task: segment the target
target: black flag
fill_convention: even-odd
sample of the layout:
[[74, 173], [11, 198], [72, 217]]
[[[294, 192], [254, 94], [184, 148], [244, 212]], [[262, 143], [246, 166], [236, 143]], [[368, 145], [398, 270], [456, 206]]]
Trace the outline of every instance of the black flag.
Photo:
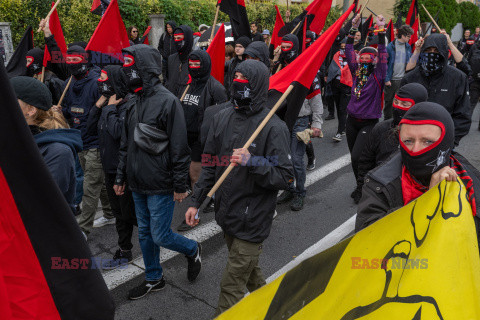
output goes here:
[[6, 70], [9, 78], [26, 74], [27, 69], [26, 64], [26, 55], [29, 50], [33, 49], [34, 46], [33, 41], [33, 30], [30, 25], [25, 32], [13, 55], [6, 66]]
[[249, 23], [244, 0], [219, 0], [217, 4], [220, 8], [221, 11], [229, 15], [232, 29], [233, 36], [235, 40], [242, 36], [247, 36], [245, 37], [251, 38], [250, 24]]

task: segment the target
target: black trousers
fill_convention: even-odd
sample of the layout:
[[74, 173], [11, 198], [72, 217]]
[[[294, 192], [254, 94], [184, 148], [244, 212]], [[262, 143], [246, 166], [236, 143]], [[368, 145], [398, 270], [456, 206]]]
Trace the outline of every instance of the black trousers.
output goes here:
[[338, 122], [338, 126], [337, 133], [341, 133], [345, 132], [346, 125], [347, 111], [347, 107], [351, 97], [351, 87], [343, 84], [337, 78], [332, 81], [331, 87], [334, 101], [337, 112]]
[[353, 171], [357, 181], [358, 175], [358, 163], [365, 145], [368, 139], [370, 133], [372, 129], [379, 120], [377, 119], [358, 119], [348, 116], [346, 123], [346, 132], [347, 142], [351, 155], [351, 159]]
[[469, 88], [470, 96], [470, 106], [471, 116], [473, 116], [473, 113], [478, 102], [480, 97], [480, 80], [474, 80], [474, 81], [470, 83], [470, 90]]
[[131, 191], [126, 186], [125, 193], [121, 196], [117, 196], [113, 190], [116, 174], [105, 173], [105, 182], [107, 190], [107, 194], [111, 205], [112, 211], [116, 219], [116, 226], [118, 237], [118, 244], [121, 250], [131, 250], [133, 247], [132, 241], [133, 226], [137, 225], [134, 202]]

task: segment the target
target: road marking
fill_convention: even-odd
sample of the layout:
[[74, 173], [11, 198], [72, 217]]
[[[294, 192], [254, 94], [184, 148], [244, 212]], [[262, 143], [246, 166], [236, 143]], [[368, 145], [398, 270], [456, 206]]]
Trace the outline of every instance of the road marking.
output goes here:
[[354, 230], [356, 214], [349, 219], [326, 236], [310, 247], [306, 249], [303, 253], [298, 256], [272, 275], [265, 281], [268, 283], [270, 283], [281, 275], [292, 269], [305, 260], [331, 247], [339, 242], [343, 239]]
[[[102, 274], [109, 290], [111, 290], [132, 279], [144, 273], [144, 266], [143, 257], [141, 256], [135, 259], [125, 267], [118, 268], [110, 271], [107, 271]], [[305, 188], [350, 164], [351, 162], [349, 153], [321, 167], [307, 175], [305, 186]], [[200, 242], [205, 241], [221, 232], [221, 228], [217, 225], [215, 220], [199, 226], [191, 231], [184, 233], [184, 236], [195, 241]], [[161, 248], [160, 262], [162, 263], [180, 254], [180, 253]], [[293, 260], [296, 261], [300, 256]]]

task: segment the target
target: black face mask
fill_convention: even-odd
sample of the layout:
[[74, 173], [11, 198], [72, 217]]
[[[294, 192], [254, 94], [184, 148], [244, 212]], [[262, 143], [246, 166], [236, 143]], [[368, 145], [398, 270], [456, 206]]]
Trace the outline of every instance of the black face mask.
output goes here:
[[282, 51], [280, 55], [280, 60], [286, 63], [291, 63], [297, 56], [297, 51], [293, 49], [291, 49], [287, 51]]
[[119, 79], [116, 81], [114, 81], [115, 85], [115, 95], [116, 93], [118, 99], [122, 99], [126, 97], [129, 93], [129, 89], [127, 85], [128, 81], [128, 79], [122, 68], [121, 72], [119, 72]]
[[429, 74], [433, 74], [437, 72], [442, 69], [443, 65], [443, 57], [439, 53], [431, 52], [427, 53], [425, 52], [421, 54], [421, 66], [426, 73]]
[[235, 109], [239, 110], [240, 109], [247, 109], [250, 105], [252, 101], [251, 96], [251, 88], [249, 83], [248, 80], [244, 80], [234, 79], [232, 85], [233, 94], [232, 96]]
[[99, 94], [104, 96], [107, 98], [109, 98], [115, 94], [115, 92], [113, 87], [111, 84], [111, 80], [107, 78], [106, 80], [100, 80], [100, 79], [97, 81], [98, 89]]
[[88, 70], [86, 63], [79, 63], [77, 64], [67, 64], [67, 68], [71, 74], [72, 75], [76, 78], [78, 79], [82, 78], [87, 74]]
[[173, 40], [175, 41], [175, 45], [178, 52], [182, 52], [183, 50], [184, 45], [185, 47], [185, 35], [184, 38], [181, 40]]
[[131, 63], [127, 65], [124, 65], [123, 70], [126, 76], [127, 82], [127, 86], [131, 92], [135, 93], [141, 90], [143, 86], [143, 82], [140, 76], [137, 66], [136, 66], [134, 58], [131, 56], [126, 56], [132, 59]]
[[197, 67], [195, 67], [189, 66], [189, 73], [191, 76], [191, 77], [195, 79], [200, 77], [202, 73], [202, 67], [201, 65]]
[[405, 116], [406, 111], [404, 110], [399, 109], [394, 106], [396, 105], [393, 105], [392, 113], [393, 117], [393, 126], [397, 126], [403, 118], [404, 114]]
[[26, 75], [30, 77], [32, 77], [36, 74], [40, 73], [42, 70], [42, 65], [40, 62], [34, 61], [27, 67], [27, 70]]

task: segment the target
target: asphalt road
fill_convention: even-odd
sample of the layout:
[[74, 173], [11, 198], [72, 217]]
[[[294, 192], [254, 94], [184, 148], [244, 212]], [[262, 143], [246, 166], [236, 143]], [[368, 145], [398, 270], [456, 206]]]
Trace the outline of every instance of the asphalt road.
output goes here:
[[[120, 285], [111, 291], [117, 307], [116, 318], [120, 320], [175, 319], [211, 319], [217, 303], [220, 279], [227, 260], [227, 253], [222, 234], [219, 233], [203, 242], [202, 271], [195, 283], [191, 284], [187, 281], [186, 272], [187, 263], [185, 257], [178, 255], [162, 264], [167, 284], [163, 291], [151, 294], [140, 300], [130, 302], [126, 297], [129, 289], [141, 283], [144, 278], [140, 275]], [[356, 213], [356, 207], [349, 195], [355, 187], [354, 176], [349, 164], [308, 186], [304, 209], [299, 212], [292, 212], [287, 205], [277, 206], [278, 216], [274, 222], [269, 238], [265, 242], [260, 264], [266, 279], [307, 249], [342, 224]], [[324, 122], [324, 139], [314, 139], [314, 145], [317, 162], [317, 169], [349, 153], [345, 139], [339, 143], [334, 143], [331, 138], [336, 132], [337, 120]], [[117, 248], [115, 227], [110, 225], [93, 230], [88, 242], [95, 257], [111, 258]], [[469, 135], [463, 138], [457, 150], [480, 169], [480, 131], [478, 131], [478, 120], [480, 113], [477, 108]], [[183, 220], [186, 207], [183, 203], [176, 206], [172, 224], [174, 228]], [[134, 257], [141, 256], [136, 230], [134, 236]], [[211, 222], [214, 218], [213, 214], [201, 215], [202, 225]]]

